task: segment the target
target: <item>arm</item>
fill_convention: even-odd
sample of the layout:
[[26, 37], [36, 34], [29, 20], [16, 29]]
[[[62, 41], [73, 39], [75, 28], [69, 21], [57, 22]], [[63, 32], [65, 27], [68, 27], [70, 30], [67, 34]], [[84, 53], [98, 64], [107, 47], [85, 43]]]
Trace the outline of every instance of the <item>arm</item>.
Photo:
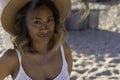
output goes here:
[[17, 60], [16, 59], [16, 55], [13, 53], [15, 53], [15, 49], [14, 51], [12, 50], [7, 50], [0, 58], [0, 80], [4, 80], [4, 78], [10, 74], [12, 74], [13, 71], [15, 67]]
[[66, 43], [64, 43], [64, 47], [65, 55], [68, 66], [69, 76], [72, 70], [72, 57], [71, 50], [68, 44]]

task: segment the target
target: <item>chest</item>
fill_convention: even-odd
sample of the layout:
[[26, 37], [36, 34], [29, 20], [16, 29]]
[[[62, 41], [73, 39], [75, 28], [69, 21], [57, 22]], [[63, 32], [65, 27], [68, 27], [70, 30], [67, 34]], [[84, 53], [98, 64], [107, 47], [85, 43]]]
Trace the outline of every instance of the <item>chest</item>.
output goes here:
[[44, 80], [48, 80], [46, 79], [51, 80], [52, 80], [59, 75], [60, 71], [61, 72], [63, 60], [62, 59], [62, 55], [59, 51], [58, 53], [56, 53], [53, 55], [47, 58], [49, 59], [47, 59], [48, 61], [44, 63], [42, 60], [43, 60], [43, 57], [38, 56], [30, 57], [32, 56], [27, 56], [27, 58], [24, 57], [22, 60], [22, 66], [24, 71], [28, 76], [34, 80], [40, 80], [38, 79]]

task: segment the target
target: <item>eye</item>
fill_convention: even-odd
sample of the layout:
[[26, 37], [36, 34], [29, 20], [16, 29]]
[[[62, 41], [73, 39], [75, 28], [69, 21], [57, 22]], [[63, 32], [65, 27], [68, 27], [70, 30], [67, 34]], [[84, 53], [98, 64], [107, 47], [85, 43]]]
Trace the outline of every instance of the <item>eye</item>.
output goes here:
[[47, 23], [53, 23], [54, 22], [54, 18], [49, 18], [47, 21]]
[[41, 24], [41, 21], [39, 20], [33, 20], [33, 24]]

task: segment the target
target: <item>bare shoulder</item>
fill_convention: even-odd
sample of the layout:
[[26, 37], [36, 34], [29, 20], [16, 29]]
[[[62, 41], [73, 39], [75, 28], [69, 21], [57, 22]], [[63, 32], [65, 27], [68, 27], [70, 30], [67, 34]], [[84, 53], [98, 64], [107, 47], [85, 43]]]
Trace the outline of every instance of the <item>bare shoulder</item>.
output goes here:
[[15, 49], [10, 49], [6, 50], [4, 53], [1, 54], [0, 59], [0, 60], [4, 59], [5, 60], [10, 60], [9, 63], [12, 59], [13, 60], [17, 59], [17, 57]]
[[17, 59], [16, 51], [14, 49], [10, 49], [8, 50], [3, 53], [2, 54], [0, 57], [0, 80], [13, 72], [14, 69], [17, 64], [18, 60]]
[[69, 74], [71, 73], [72, 69], [72, 54], [70, 46], [65, 42], [63, 45], [65, 54], [66, 62], [67, 60]]
[[63, 45], [65, 53], [65, 55], [70, 55], [71, 54], [71, 50], [70, 47], [66, 41]]

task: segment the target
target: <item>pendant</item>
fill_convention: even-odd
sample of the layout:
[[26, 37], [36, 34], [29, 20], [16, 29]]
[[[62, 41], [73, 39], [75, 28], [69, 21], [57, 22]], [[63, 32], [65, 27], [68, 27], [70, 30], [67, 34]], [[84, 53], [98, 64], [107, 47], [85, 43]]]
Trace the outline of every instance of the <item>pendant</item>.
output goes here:
[[42, 61], [44, 62], [42, 63], [47, 63], [48, 61], [47, 57], [46, 59], [45, 57]]

